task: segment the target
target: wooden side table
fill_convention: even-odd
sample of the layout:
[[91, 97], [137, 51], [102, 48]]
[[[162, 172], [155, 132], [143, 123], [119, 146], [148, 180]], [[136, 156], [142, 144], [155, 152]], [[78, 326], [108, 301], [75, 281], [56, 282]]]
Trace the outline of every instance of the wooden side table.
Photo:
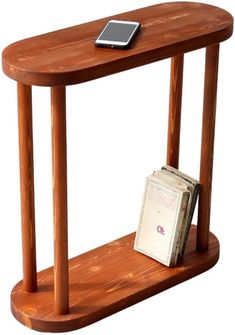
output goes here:
[[[219, 241], [209, 230], [213, 156], [219, 47], [219, 43], [229, 38], [233, 30], [233, 17], [222, 9], [204, 4], [189, 2], [176, 2], [156, 5], [20, 41], [8, 46], [2, 53], [3, 72], [18, 83], [18, 101], [22, 232], [23, 254], [23, 279], [13, 289], [11, 297], [11, 308], [14, 315], [20, 322], [33, 329], [41, 331], [60, 332], [80, 328], [199, 274], [215, 265], [219, 256]], [[149, 258], [133, 250], [134, 233], [123, 237], [72, 259], [68, 260], [67, 217], [66, 109], [66, 86], [80, 83], [171, 57], [171, 72], [167, 160], [167, 164], [178, 167], [180, 132], [183, 62], [185, 53], [205, 47], [206, 53], [200, 174], [201, 190], [199, 203], [198, 226], [192, 226], [183, 263], [173, 268], [168, 268]], [[33, 153], [32, 108], [31, 85], [51, 86], [53, 168], [54, 244], [55, 266], [37, 273], [36, 264]], [[131, 48], [127, 50], [102, 49], [94, 47], [94, 41], [105, 24], [111, 18], [141, 22], [142, 29]]]

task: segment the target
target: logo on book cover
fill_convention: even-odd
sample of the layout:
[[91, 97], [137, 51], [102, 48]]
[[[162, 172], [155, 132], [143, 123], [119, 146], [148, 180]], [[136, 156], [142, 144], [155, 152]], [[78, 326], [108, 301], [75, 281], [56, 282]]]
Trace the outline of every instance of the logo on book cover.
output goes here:
[[165, 235], [165, 231], [163, 226], [159, 225], [157, 227], [157, 232], [163, 235]]

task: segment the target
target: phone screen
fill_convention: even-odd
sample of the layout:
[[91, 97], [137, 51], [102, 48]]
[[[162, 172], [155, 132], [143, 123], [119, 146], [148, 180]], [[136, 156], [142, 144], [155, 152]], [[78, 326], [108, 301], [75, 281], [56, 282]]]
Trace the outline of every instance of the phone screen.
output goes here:
[[110, 20], [106, 25], [95, 42], [96, 46], [100, 47], [119, 48], [128, 48], [136, 35], [140, 28], [140, 23], [131, 21]]
[[109, 22], [99, 37], [100, 40], [114, 41], [117, 42], [128, 42], [133, 33], [136, 29], [136, 25], [134, 24], [123, 23], [113, 22]]

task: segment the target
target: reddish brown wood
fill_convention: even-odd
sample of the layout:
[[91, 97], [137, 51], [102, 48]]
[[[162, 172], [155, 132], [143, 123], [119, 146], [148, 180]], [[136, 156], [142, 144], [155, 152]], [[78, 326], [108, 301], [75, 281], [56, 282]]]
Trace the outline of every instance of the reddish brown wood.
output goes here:
[[70, 260], [69, 264], [70, 274], [70, 313], [60, 317], [54, 313], [53, 298], [53, 268], [46, 269], [38, 274], [39, 290], [38, 294], [27, 294], [22, 289], [22, 282], [18, 283], [12, 291], [11, 300], [11, 306], [14, 316], [23, 324], [33, 329], [48, 332], [60, 332], [72, 330], [83, 327], [149, 297], [199, 274], [207, 270], [217, 263], [219, 255], [219, 243], [214, 235], [210, 234], [209, 250], [205, 253], [198, 253], [195, 249], [196, 228], [192, 227], [183, 262], [174, 268], [169, 268], [148, 257], [133, 250], [134, 234], [128, 235]]
[[[156, 5], [121, 14], [54, 32], [21, 41], [8, 46], [3, 52], [3, 71], [11, 78], [26, 84], [51, 86], [76, 84], [132, 68], [177, 55], [223, 41], [231, 36], [233, 28], [233, 18], [228, 12], [217, 7], [204, 4], [189, 2], [174, 2]], [[142, 24], [142, 29], [132, 46], [129, 50], [115, 50], [98, 48], [94, 47], [94, 41], [107, 21], [111, 18], [138, 21]]]
[[200, 172], [200, 178], [201, 188], [199, 198], [198, 220], [197, 243], [197, 249], [200, 251], [205, 251], [208, 249], [209, 231], [210, 218], [211, 198], [212, 179], [213, 163], [214, 139], [216, 108], [217, 85], [219, 53], [219, 44], [218, 44], [207, 47], [206, 52], [205, 77], [204, 90], [203, 116], [202, 125], [201, 155]]
[[[4, 72], [11, 78], [20, 82], [18, 86], [21, 191], [24, 279], [14, 287], [11, 297], [11, 306], [14, 316], [21, 322], [30, 328], [42, 331], [59, 332], [80, 328], [199, 274], [215, 265], [219, 256], [219, 242], [209, 229], [214, 135], [219, 43], [232, 35], [233, 25], [233, 18], [228, 12], [216, 7], [199, 3], [176, 2], [156, 5], [20, 41], [9, 46], [3, 51], [2, 62]], [[168, 141], [168, 164], [178, 167], [181, 99], [182, 92], [183, 54], [207, 46], [200, 178], [202, 189], [199, 202], [199, 219], [197, 233], [197, 250], [209, 250], [202, 253], [195, 250], [196, 228], [192, 226], [183, 263], [173, 268], [168, 268], [149, 258], [133, 250], [134, 234], [126, 236], [68, 261], [67, 203], [66, 128], [66, 109], [65, 86], [83, 82], [166, 58], [172, 57], [172, 65]], [[38, 273], [38, 293], [26, 292], [36, 290], [36, 264], [34, 208], [32, 117], [31, 86], [26, 85], [52, 86], [52, 138], [53, 160], [53, 186], [55, 266]], [[94, 41], [105, 23], [111, 18], [138, 21], [142, 24], [141, 30], [130, 50], [116, 50], [95, 48]]]
[[184, 55], [179, 55], [171, 58], [171, 68], [170, 91], [169, 111], [168, 124], [168, 131], [167, 154], [167, 164], [176, 168], [178, 168], [179, 160], [180, 135], [181, 115], [182, 90], [183, 82], [183, 69]]
[[29, 292], [33, 292], [37, 290], [36, 258], [35, 226], [34, 190], [34, 179], [33, 156], [33, 140], [32, 117], [32, 101], [31, 86], [27, 86], [19, 82], [17, 86], [18, 90], [18, 114], [19, 136], [19, 149], [20, 171], [21, 206], [22, 239], [23, 261], [23, 286], [25, 291]]
[[67, 211], [67, 165], [66, 142], [66, 102], [65, 87], [52, 87], [51, 92], [52, 120], [52, 153], [53, 157], [52, 161], [53, 163], [53, 197], [54, 219], [54, 256], [55, 260], [54, 275], [55, 310], [57, 314], [64, 314], [68, 313], [69, 309], [68, 275], [68, 244]]

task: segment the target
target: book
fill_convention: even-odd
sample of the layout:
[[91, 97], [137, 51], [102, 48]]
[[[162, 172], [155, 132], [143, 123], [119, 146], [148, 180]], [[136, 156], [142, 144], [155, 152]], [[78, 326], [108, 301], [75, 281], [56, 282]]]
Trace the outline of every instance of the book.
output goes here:
[[178, 259], [177, 244], [179, 239], [179, 235], [186, 217], [186, 211], [188, 207], [188, 201], [190, 196], [190, 192], [180, 185], [176, 183], [174, 184], [160, 175], [155, 174], [147, 178], [144, 198], [140, 221], [137, 231], [134, 245], [134, 249], [168, 266], [172, 266], [176, 265]]
[[158, 171], [154, 171], [153, 175], [156, 176], [156, 175], [161, 176], [161, 178], [167, 182], [167, 183], [173, 187], [177, 185], [181, 187], [182, 189], [190, 192], [185, 215], [184, 220], [178, 230], [176, 238], [177, 240], [174, 252], [178, 256], [177, 260], [179, 260], [183, 257], [179, 256], [181, 255], [183, 240], [185, 236], [186, 227], [188, 223], [188, 218], [192, 201], [192, 196], [193, 188], [191, 184], [177, 176], [173, 174], [168, 171], [162, 170]]
[[190, 198], [186, 225], [185, 226], [182, 232], [182, 237], [181, 237], [179, 254], [178, 259], [182, 259], [184, 254], [187, 241], [194, 212], [197, 200], [200, 190], [200, 184], [198, 181], [184, 173], [175, 168], [168, 165], [162, 167], [162, 170], [169, 174], [170, 173], [171, 174], [178, 180], [185, 183], [190, 191], [191, 192], [191, 196]]
[[161, 170], [154, 171], [152, 175], [147, 177], [141, 214], [134, 245], [134, 249], [168, 266], [175, 266], [183, 257], [186, 245], [197, 199], [200, 185], [198, 181], [178, 170], [170, 166], [165, 165]]

